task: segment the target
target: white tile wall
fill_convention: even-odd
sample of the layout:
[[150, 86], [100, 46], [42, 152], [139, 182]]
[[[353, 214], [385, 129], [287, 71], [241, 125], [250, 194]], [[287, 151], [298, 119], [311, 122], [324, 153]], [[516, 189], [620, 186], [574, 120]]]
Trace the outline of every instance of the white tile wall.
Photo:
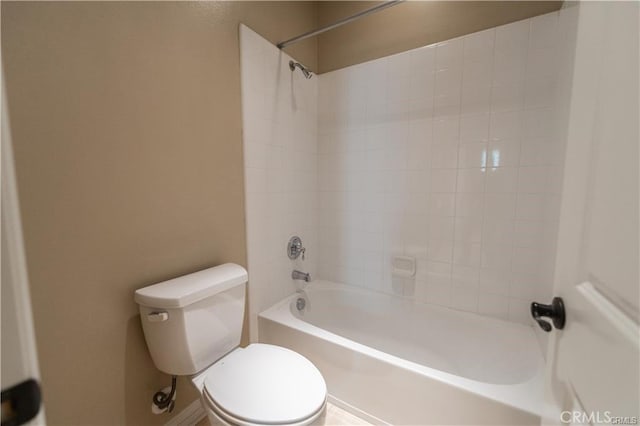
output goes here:
[[[318, 277], [412, 298], [421, 303], [432, 303], [520, 322], [529, 322], [528, 305], [532, 299], [550, 300], [564, 150], [562, 128], [568, 76], [571, 16], [570, 9], [529, 19], [318, 76], [308, 80], [288, 69], [289, 57], [245, 26], [240, 28], [247, 229], [251, 339], [256, 339], [256, 314], [295, 290], [289, 274], [293, 268], [303, 269]], [[399, 253], [417, 258], [416, 276], [412, 279], [394, 278], [390, 269], [391, 257]], [[286, 242], [294, 233], [301, 236], [309, 252], [305, 263], [291, 262], [285, 255]]]
[[[291, 73], [288, 63], [291, 58], [244, 25], [240, 29], [242, 98], [243, 112], [243, 139], [245, 170], [245, 203], [248, 249], [250, 338], [255, 341], [257, 337], [257, 314], [295, 290], [295, 284], [290, 277], [292, 269], [297, 268], [315, 274], [318, 255], [317, 234], [317, 92], [318, 78], [306, 80], [300, 72]], [[286, 255], [286, 245], [292, 235], [300, 235], [307, 250], [306, 261], [291, 261]]]
[[[536, 298], [546, 302], [550, 297], [564, 147], [557, 129], [556, 88], [558, 81], [558, 13], [552, 13], [325, 74], [319, 76], [318, 121], [318, 197], [319, 273], [322, 278], [415, 298], [418, 302], [432, 303], [520, 322], [528, 322], [528, 304]], [[412, 280], [394, 278], [390, 271], [391, 257], [400, 253], [417, 258], [417, 274]]]

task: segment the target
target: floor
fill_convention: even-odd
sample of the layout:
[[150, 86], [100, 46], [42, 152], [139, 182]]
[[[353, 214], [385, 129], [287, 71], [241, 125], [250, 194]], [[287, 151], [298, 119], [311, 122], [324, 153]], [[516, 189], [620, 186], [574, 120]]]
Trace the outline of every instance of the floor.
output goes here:
[[[369, 425], [371, 424], [362, 419], [330, 403], [327, 403], [327, 411], [324, 420], [317, 426], [354, 426]], [[205, 418], [194, 426], [210, 426], [209, 419]]]
[[362, 419], [328, 402], [327, 407], [327, 412], [323, 423], [320, 424], [328, 426], [357, 425], [369, 425], [371, 424]]

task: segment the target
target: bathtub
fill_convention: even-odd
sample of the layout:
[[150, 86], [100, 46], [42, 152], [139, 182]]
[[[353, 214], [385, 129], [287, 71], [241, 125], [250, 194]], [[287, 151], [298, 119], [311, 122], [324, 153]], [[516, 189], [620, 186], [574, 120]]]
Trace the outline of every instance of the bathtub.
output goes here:
[[[539, 424], [543, 409], [543, 380], [544, 362], [532, 327], [425, 304], [418, 304], [409, 300], [354, 287], [316, 280], [302, 292], [290, 296], [260, 314], [258, 322], [259, 338], [261, 342], [284, 346], [303, 354], [317, 366], [325, 377], [332, 402], [374, 423], [385, 424]], [[303, 299], [305, 307], [300, 311], [296, 306], [299, 299]]]

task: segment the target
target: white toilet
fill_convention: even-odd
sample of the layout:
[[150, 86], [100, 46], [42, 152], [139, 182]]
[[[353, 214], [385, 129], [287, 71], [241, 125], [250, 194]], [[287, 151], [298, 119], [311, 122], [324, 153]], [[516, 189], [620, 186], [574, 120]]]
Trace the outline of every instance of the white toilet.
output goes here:
[[195, 387], [199, 390], [205, 411], [213, 424], [242, 425], [308, 425], [322, 417], [326, 409], [327, 391], [325, 381], [317, 368], [303, 356], [286, 348], [264, 344], [253, 344], [239, 349], [245, 305], [245, 287], [248, 277], [245, 269], [235, 264], [225, 264], [136, 290], [135, 301], [139, 304], [142, 324], [149, 351], [157, 369], [171, 375], [189, 375]]

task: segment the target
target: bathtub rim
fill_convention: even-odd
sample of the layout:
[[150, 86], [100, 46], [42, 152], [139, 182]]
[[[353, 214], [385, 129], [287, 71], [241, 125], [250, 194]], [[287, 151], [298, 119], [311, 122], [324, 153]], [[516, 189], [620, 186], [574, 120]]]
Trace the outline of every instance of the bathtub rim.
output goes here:
[[[295, 316], [291, 310], [292, 305], [298, 297], [307, 297], [307, 292], [312, 294], [314, 290], [336, 290], [366, 293], [373, 293], [403, 300], [407, 299], [384, 293], [374, 292], [363, 288], [321, 280], [315, 280], [302, 290], [298, 290], [260, 313], [257, 318], [275, 322], [279, 324], [330, 342], [351, 350], [359, 352], [408, 371], [438, 380], [456, 388], [523, 411], [533, 415], [543, 417], [549, 410], [545, 403], [543, 394], [544, 386], [545, 364], [541, 351], [534, 336], [532, 336], [536, 344], [536, 355], [537, 362], [535, 375], [524, 382], [513, 384], [498, 384], [486, 383], [460, 376], [404, 359], [339, 335], [307, 322]], [[458, 311], [444, 307], [431, 305], [439, 309], [447, 309], [463, 315], [479, 315], [471, 313]], [[492, 321], [505, 322], [501, 320], [482, 316], [480, 317]], [[508, 323], [514, 326], [528, 328], [522, 324]], [[530, 397], [537, 394], [538, 398]]]

